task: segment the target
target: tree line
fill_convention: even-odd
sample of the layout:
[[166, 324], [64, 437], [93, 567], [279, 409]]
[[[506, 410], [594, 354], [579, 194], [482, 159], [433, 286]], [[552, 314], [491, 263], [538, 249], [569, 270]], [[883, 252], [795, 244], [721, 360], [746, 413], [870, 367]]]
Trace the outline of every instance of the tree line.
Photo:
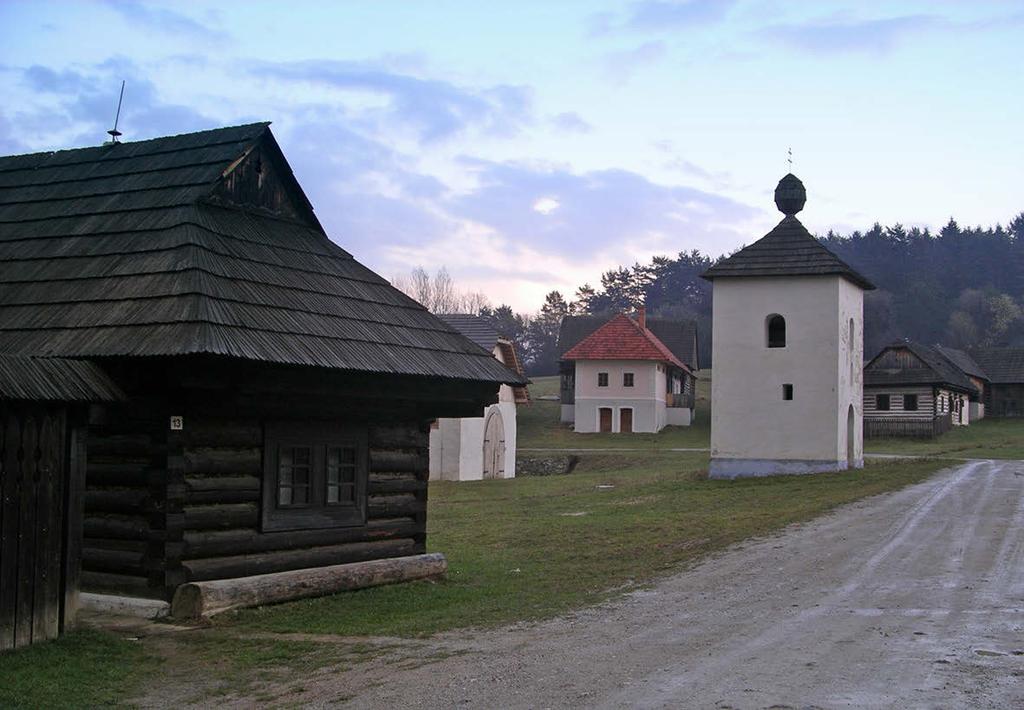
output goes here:
[[[887, 344], [904, 339], [963, 348], [978, 346], [1024, 346], [1024, 212], [1004, 226], [962, 227], [952, 220], [936, 233], [926, 228], [874, 225], [870, 230], [843, 235], [829, 231], [820, 241], [878, 287], [865, 294], [865, 357], [871, 357]], [[648, 263], [617, 267], [602, 274], [599, 285], [582, 284], [570, 300], [557, 291], [550, 292], [536, 314], [515, 313], [508, 305], [491, 306], [479, 293], [466, 301], [467, 312], [476, 312], [488, 320], [498, 332], [514, 341], [528, 374], [540, 376], [557, 373], [557, 335], [565, 315], [604, 315], [633, 310], [645, 303], [650, 317], [695, 319], [697, 323], [701, 367], [711, 366], [711, 284], [699, 276], [717, 261], [697, 250], [680, 252], [676, 257], [656, 256]]]

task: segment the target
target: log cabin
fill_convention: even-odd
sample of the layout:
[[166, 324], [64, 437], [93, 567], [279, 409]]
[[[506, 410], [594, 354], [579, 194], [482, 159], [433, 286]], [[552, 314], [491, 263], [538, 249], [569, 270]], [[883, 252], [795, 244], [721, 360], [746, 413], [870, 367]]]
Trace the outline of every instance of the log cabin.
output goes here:
[[84, 590], [169, 600], [180, 584], [420, 554], [425, 550], [429, 422], [440, 417], [480, 416], [503, 385], [522, 386], [527, 381], [393, 287], [328, 238], [266, 122], [149, 140], [0, 158], [0, 355], [92, 362], [124, 393], [124, 398], [90, 406], [86, 430], [81, 583]]
[[1020, 347], [973, 348], [970, 353], [984, 370], [987, 378], [984, 389], [984, 402], [985, 410], [990, 416], [1001, 417], [1024, 417], [1024, 348]]
[[864, 367], [864, 432], [866, 437], [932, 437], [943, 433], [953, 426], [967, 426], [970, 422], [970, 400], [979, 397], [980, 391], [969, 376], [939, 349], [904, 340], [884, 348]]

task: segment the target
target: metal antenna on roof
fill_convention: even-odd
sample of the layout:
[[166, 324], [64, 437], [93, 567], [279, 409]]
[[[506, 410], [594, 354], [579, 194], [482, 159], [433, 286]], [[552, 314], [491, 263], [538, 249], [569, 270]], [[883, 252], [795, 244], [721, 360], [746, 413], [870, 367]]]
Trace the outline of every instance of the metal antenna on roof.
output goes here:
[[125, 85], [125, 80], [122, 80], [122, 84], [120, 92], [119, 100], [113, 128], [107, 132], [111, 137], [110, 143], [118, 143], [118, 137], [123, 134], [117, 129], [119, 118], [119, 116], [122, 104]]

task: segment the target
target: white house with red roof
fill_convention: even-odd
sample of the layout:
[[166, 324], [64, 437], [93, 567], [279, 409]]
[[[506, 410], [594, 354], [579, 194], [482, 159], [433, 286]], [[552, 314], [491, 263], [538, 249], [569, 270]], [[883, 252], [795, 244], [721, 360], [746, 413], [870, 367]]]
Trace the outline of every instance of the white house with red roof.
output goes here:
[[688, 425], [692, 422], [694, 379], [692, 371], [656, 336], [647, 328], [645, 312], [641, 307], [636, 320], [623, 314], [616, 316], [564, 353], [563, 360], [572, 362], [575, 368], [574, 417], [576, 433], [656, 433], [668, 425]]

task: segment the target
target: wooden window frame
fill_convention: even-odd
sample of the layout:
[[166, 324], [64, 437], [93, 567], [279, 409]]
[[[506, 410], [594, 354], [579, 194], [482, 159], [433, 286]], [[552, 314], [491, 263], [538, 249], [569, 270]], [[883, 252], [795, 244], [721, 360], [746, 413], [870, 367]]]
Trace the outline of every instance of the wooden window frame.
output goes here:
[[598, 372], [598, 387], [609, 387], [609, 372]]
[[623, 387], [633, 388], [635, 385], [635, 373], [631, 372], [623, 372]]
[[875, 394], [875, 407], [876, 411], [891, 411], [891, 394]]
[[[367, 492], [369, 460], [368, 433], [367, 428], [324, 422], [273, 422], [265, 426], [263, 458], [263, 479], [261, 509], [261, 530], [265, 532], [362, 526], [367, 522]], [[311, 448], [310, 465], [309, 494], [307, 504], [279, 505], [280, 449], [291, 446]], [[327, 468], [328, 450], [335, 447], [355, 449], [355, 469], [352, 502], [327, 503]]]
[[[904, 411], [919, 411], [919, 398], [917, 394], [911, 393], [903, 394], [903, 407]], [[913, 406], [908, 406], [909, 402], [913, 404]]]

